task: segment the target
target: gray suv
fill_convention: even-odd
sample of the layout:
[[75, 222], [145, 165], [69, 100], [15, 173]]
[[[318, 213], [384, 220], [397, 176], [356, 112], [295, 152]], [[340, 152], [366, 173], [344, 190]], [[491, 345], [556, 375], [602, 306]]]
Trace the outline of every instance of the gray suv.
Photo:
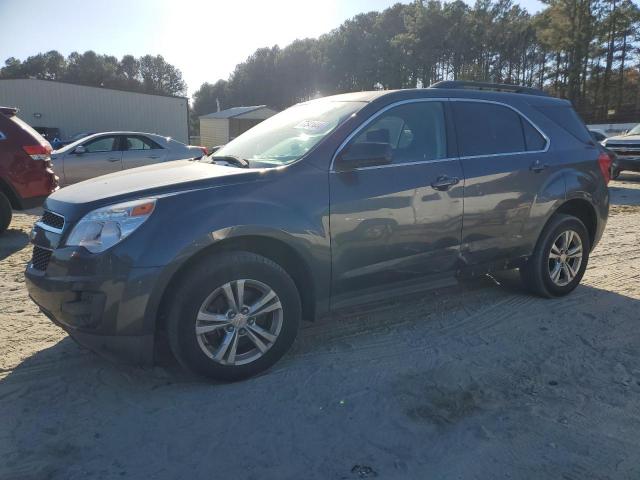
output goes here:
[[490, 84], [446, 82], [424, 89], [349, 93], [298, 104], [259, 124], [217, 151], [210, 161], [180, 161], [143, 167], [82, 182], [56, 192], [47, 199], [44, 214], [32, 230], [33, 257], [25, 272], [30, 296], [50, 318], [83, 345], [142, 364], [152, 362], [157, 338], [166, 338], [174, 355], [185, 368], [211, 378], [231, 380], [252, 376], [274, 364], [293, 344], [301, 319], [314, 320], [336, 309], [422, 289], [448, 285], [461, 276], [519, 268], [526, 286], [537, 295], [553, 297], [569, 294], [579, 283], [586, 269], [589, 253], [601, 237], [608, 215], [608, 187], [611, 159], [593, 139], [568, 102], [547, 96], [538, 90]]

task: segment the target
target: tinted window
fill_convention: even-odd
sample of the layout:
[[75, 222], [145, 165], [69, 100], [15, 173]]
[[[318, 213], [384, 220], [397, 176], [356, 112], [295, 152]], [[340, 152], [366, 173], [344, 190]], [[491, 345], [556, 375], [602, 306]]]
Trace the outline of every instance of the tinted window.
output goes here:
[[158, 149], [160, 148], [156, 143], [149, 139], [145, 137], [133, 137], [129, 136], [126, 140], [126, 144], [127, 150], [145, 150]]
[[111, 151], [115, 149], [116, 137], [102, 137], [95, 140], [89, 142], [84, 145], [86, 152], [91, 153], [102, 152], [106, 152]]
[[356, 143], [367, 142], [381, 142], [390, 144], [393, 154], [393, 163], [404, 163], [445, 158], [447, 154], [444, 108], [441, 102], [417, 102], [398, 106], [387, 111], [377, 118], [360, 133], [356, 137], [352, 142]]
[[470, 156], [521, 152], [526, 151], [524, 137], [519, 114], [508, 107], [489, 103], [477, 102], [457, 102], [452, 102], [455, 114], [458, 142], [461, 156]]
[[553, 106], [535, 107], [541, 112], [559, 126], [567, 131], [581, 141], [587, 143], [592, 143], [592, 138], [583, 122], [571, 106], [568, 105], [564, 106]]
[[527, 151], [537, 151], [544, 150], [546, 143], [545, 139], [539, 132], [536, 128], [532, 126], [530, 122], [525, 119], [521, 117], [521, 120], [525, 138], [526, 147]]

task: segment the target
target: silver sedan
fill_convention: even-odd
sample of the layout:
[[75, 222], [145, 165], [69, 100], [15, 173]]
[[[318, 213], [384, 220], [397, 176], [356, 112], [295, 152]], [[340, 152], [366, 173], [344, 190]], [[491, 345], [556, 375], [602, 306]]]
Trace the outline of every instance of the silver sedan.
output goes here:
[[54, 151], [51, 156], [55, 172], [60, 178], [61, 187], [91, 178], [123, 170], [166, 161], [201, 158], [207, 151], [202, 147], [186, 145], [170, 138], [154, 134], [135, 132], [104, 132], [90, 135]]

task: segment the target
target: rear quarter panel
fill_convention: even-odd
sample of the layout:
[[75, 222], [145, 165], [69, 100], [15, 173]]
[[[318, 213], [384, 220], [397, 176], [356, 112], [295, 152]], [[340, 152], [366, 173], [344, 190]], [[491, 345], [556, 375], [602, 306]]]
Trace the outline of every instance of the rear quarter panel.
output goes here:
[[534, 107], [537, 99], [533, 99], [526, 112], [547, 135], [550, 139], [550, 147], [548, 152], [549, 162], [558, 167], [557, 171], [541, 189], [537, 194], [531, 209], [531, 213], [524, 232], [525, 237], [528, 241], [528, 250], [533, 251], [538, 238], [544, 227], [553, 214], [565, 203], [573, 199], [583, 199], [590, 203], [596, 212], [597, 222], [596, 242], [600, 237], [607, 219], [609, 204], [608, 188], [605, 184], [599, 169], [597, 160], [601, 150], [597, 145], [589, 145], [582, 142], [547, 117]]

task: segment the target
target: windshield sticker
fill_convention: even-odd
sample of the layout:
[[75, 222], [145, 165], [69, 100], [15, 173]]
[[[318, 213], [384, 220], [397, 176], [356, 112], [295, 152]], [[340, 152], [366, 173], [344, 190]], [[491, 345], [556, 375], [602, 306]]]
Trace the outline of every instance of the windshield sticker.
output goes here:
[[304, 120], [294, 127], [296, 129], [306, 130], [307, 131], [314, 132], [322, 130], [329, 124], [329, 122], [317, 120]]

